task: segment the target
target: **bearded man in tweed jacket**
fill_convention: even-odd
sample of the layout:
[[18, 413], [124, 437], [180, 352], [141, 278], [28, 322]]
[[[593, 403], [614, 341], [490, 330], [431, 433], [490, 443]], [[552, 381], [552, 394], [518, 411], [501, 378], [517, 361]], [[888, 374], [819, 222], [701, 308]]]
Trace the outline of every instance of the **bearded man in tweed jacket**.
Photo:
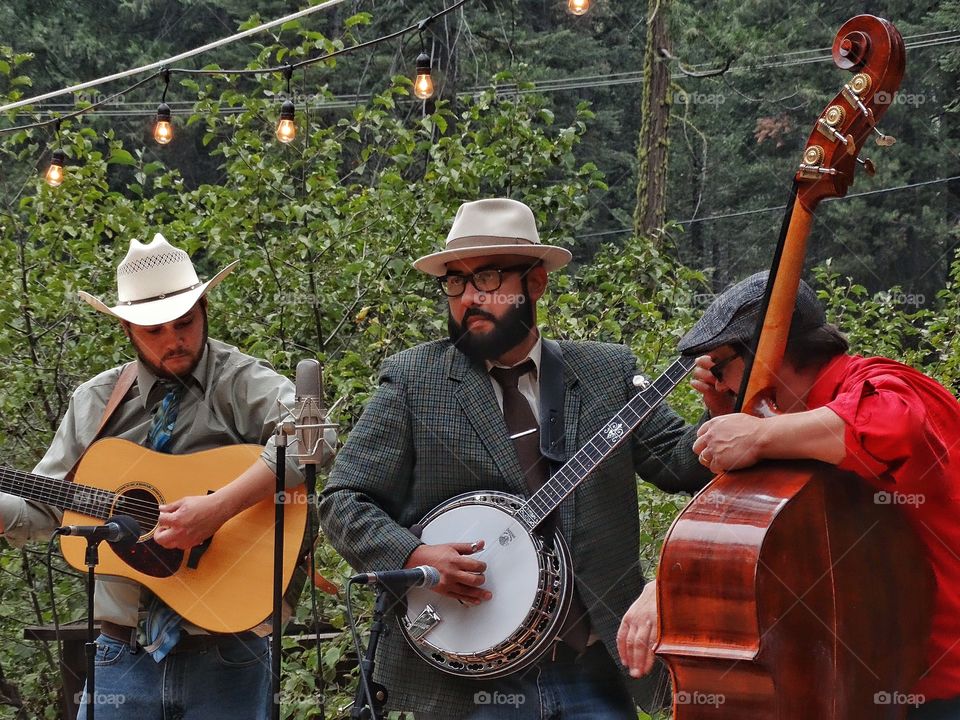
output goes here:
[[[449, 303], [450, 340], [428, 342], [388, 358], [381, 367], [380, 384], [337, 459], [321, 500], [321, 522], [329, 540], [356, 570], [432, 566], [440, 570], [441, 582], [432, 590], [474, 605], [490, 600], [482, 561], [472, 557], [476, 543], [424, 544], [410, 528], [436, 506], [465, 491], [492, 490], [529, 496], [524, 468], [507, 424], [504, 389], [494, 377], [498, 368], [530, 367], [515, 385], [539, 420], [540, 450], [557, 467], [606, 424], [633, 396], [636, 359], [626, 347], [599, 343], [555, 342], [542, 338], [536, 326], [536, 303], [547, 288], [547, 272], [567, 264], [570, 252], [540, 243], [533, 212], [524, 204], [503, 198], [469, 202], [460, 207], [443, 251], [418, 259], [414, 267], [438, 278]], [[500, 679], [480, 680], [450, 676], [428, 665], [407, 646], [395, 624], [379, 645], [376, 680], [388, 689], [388, 708], [415, 712], [416, 719], [552, 718], [636, 719], [634, 698], [650, 690], [650, 681], [630, 680], [617, 659], [616, 633], [622, 617], [642, 589], [636, 475], [669, 492], [698, 490], [711, 477], [690, 449], [696, 432], [663, 404], [560, 505], [557, 522], [571, 550], [576, 580], [574, 608], [554, 647], [537, 663]], [[482, 704], [490, 697], [513, 697], [513, 705]], [[558, 412], [547, 410], [558, 393], [562, 398]]]

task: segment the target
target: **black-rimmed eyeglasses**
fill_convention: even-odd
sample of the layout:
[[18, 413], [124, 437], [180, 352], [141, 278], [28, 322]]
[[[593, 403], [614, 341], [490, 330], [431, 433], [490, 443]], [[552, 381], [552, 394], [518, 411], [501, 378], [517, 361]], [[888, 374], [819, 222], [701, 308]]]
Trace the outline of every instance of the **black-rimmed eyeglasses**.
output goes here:
[[448, 274], [437, 278], [440, 288], [447, 297], [459, 297], [465, 292], [467, 281], [471, 283], [478, 292], [494, 292], [502, 286], [504, 272], [525, 272], [531, 268], [527, 264], [496, 269], [487, 269], [468, 274]]
[[718, 382], [723, 382], [723, 376], [725, 368], [736, 358], [740, 357], [741, 353], [738, 351], [716, 363], [710, 368], [710, 372]]

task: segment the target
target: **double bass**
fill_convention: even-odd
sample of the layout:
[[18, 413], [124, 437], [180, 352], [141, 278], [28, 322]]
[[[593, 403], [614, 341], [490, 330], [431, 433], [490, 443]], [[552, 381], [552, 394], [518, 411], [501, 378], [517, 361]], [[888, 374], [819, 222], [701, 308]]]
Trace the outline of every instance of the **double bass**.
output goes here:
[[[934, 581], [918, 541], [897, 508], [875, 502], [874, 490], [858, 477], [822, 463], [776, 461], [718, 475], [688, 504], [669, 530], [661, 554], [658, 575], [659, 640], [653, 650], [668, 666], [674, 688], [674, 720], [869, 720], [903, 718], [909, 706], [900, 702], [922, 673]], [[893, 142], [875, 126], [894, 98], [904, 72], [905, 52], [901, 35], [889, 21], [863, 14], [844, 23], [831, 48], [836, 65], [854, 74], [816, 120], [794, 180], [794, 193], [772, 269], [753, 362], [738, 401], [745, 411], [762, 417], [777, 412], [772, 391], [784, 354], [814, 210], [822, 199], [845, 195], [859, 164], [872, 174], [872, 162], [858, 157], [866, 140], [876, 133], [882, 146]]]

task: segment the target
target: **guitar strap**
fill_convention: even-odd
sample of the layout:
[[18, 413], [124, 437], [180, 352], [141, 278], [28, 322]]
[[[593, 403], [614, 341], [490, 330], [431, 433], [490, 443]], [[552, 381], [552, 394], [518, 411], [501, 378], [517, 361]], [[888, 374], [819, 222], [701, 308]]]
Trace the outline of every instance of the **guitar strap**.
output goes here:
[[[137, 364], [134, 360], [123, 367], [107, 403], [95, 434], [90, 443], [92, 445], [101, 435], [108, 422], [132, 386], [137, 377]], [[66, 480], [72, 482], [76, 471], [83, 457], [83, 453], [66, 476]]]

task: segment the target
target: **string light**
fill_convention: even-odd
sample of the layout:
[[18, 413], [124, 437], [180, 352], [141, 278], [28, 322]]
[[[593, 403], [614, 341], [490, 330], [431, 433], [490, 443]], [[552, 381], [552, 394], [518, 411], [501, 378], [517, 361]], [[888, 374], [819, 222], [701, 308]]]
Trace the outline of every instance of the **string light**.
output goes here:
[[170, 73], [169, 69], [163, 68], [162, 73], [165, 85], [162, 98], [156, 112], [156, 117], [153, 132], [153, 137], [158, 144], [165, 145], [172, 141], [174, 134], [171, 119], [171, 112], [170, 108], [166, 103], [166, 96], [169, 84], [170, 77]]
[[434, 92], [434, 85], [431, 73], [432, 65], [430, 56], [425, 52], [421, 52], [416, 59], [416, 77], [414, 85], [414, 93], [416, 97], [422, 100], [426, 100], [433, 96]]
[[295, 106], [291, 98], [290, 86], [293, 68], [289, 65], [284, 68], [284, 76], [287, 82], [287, 99], [282, 103], [280, 115], [276, 130], [277, 139], [284, 144], [289, 144], [295, 139], [297, 130], [295, 122]]
[[567, 4], [568, 10], [572, 14], [578, 16], [584, 15], [590, 10], [591, 0], [568, 0]]
[[52, 154], [51, 163], [47, 169], [45, 175], [45, 182], [51, 187], [57, 187], [61, 185], [65, 177], [64, 166], [66, 159], [66, 154], [61, 148], [57, 148]]
[[64, 168], [66, 160], [66, 155], [62, 148], [59, 134], [60, 126], [60, 122], [58, 119], [55, 124], [55, 130], [58, 146], [52, 153], [51, 162], [45, 173], [44, 180], [51, 187], [58, 187], [63, 183], [65, 176]]

